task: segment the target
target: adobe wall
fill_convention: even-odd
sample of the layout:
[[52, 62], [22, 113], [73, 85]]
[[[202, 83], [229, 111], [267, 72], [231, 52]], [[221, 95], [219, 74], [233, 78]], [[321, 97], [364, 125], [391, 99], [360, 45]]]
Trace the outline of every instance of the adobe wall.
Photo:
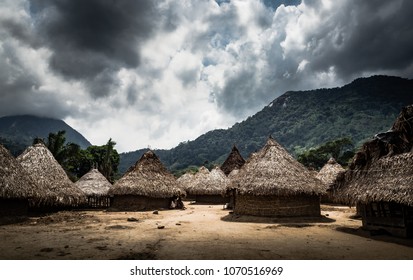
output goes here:
[[127, 195], [123, 195], [119, 196], [114, 196], [112, 204], [108, 210], [111, 211], [141, 211], [152, 210], [169, 209], [170, 203], [170, 198], [152, 198], [144, 196]]
[[314, 217], [318, 217], [321, 215], [320, 204], [320, 197], [315, 195], [278, 196], [265, 196], [243, 195], [236, 194], [235, 201], [234, 214], [243, 215], [265, 216], [276, 217], [296, 217], [301, 216]]

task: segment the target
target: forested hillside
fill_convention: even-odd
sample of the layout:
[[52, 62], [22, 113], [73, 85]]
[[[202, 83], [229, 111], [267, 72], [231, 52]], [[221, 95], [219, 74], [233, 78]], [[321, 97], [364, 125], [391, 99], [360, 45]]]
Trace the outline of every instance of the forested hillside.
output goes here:
[[[328, 141], [346, 137], [350, 137], [356, 147], [377, 133], [388, 130], [391, 126], [402, 107], [413, 103], [413, 80], [386, 76], [374, 76], [369, 78], [360, 78], [347, 85], [337, 88], [303, 91], [287, 92], [273, 101], [259, 112], [243, 121], [235, 124], [230, 128], [225, 130], [221, 129], [211, 131], [192, 141], [185, 142], [170, 150], [160, 150], [156, 151], [162, 161], [173, 171], [180, 170], [192, 165], [199, 166], [205, 164], [219, 164], [223, 162], [231, 150], [233, 144], [237, 145], [242, 155], [246, 158], [252, 152], [261, 148], [268, 136], [271, 135], [290, 152], [295, 155], [307, 149], [318, 146]], [[133, 152], [121, 154], [120, 172], [123, 172], [139, 158], [146, 149]]]

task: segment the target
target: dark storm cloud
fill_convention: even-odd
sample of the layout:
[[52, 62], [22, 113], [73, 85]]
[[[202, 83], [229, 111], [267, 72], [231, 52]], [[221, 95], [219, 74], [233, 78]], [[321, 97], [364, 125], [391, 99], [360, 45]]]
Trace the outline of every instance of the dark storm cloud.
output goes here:
[[1, 46], [0, 57], [0, 116], [24, 114], [31, 114], [41, 116], [46, 116], [60, 118], [66, 117], [69, 113], [69, 108], [61, 101], [57, 95], [40, 89], [41, 81], [36, 75], [25, 69], [15, 52], [14, 46], [10, 45], [6, 42]]
[[159, 16], [156, 12], [155, 1], [147, 0], [136, 1], [132, 0], [117, 1], [95, 0], [31, 0], [31, 9], [36, 25], [37, 31], [43, 41], [53, 52], [50, 63], [51, 67], [56, 71], [67, 78], [84, 81], [95, 96], [104, 96], [109, 94], [112, 82], [111, 75], [122, 67], [129, 68], [139, 67], [140, 61], [139, 47], [141, 42], [150, 37], [154, 32]]
[[3, 28], [3, 30], [9, 34], [12, 37], [34, 48], [36, 48], [40, 46], [40, 42], [39, 41], [33, 34], [30, 29], [30, 28], [26, 22], [14, 20], [9, 18], [10, 19], [0, 19], [0, 24]]
[[[265, 14], [259, 15], [272, 22], [274, 38], [266, 42], [262, 42], [263, 50], [260, 56], [265, 58], [265, 66], [257, 67], [255, 60], [260, 60], [253, 51], [241, 55], [243, 63], [242, 68], [232, 72], [231, 76], [226, 78], [224, 87], [215, 91], [214, 95], [220, 107], [234, 115], [243, 117], [260, 109], [262, 105], [270, 101], [289, 90], [300, 90], [341, 85], [366, 73], [373, 74], [377, 73], [384, 74], [388, 72], [398, 75], [413, 75], [413, 21], [413, 1], [387, 1], [383, 0], [363, 1], [331, 2], [331, 7], [326, 7], [321, 0], [306, 0], [295, 14], [291, 14], [281, 11], [274, 17]], [[277, 1], [263, 1], [267, 6], [271, 4], [278, 6]], [[285, 43], [287, 36], [292, 40]]]
[[326, 25], [315, 32], [307, 35], [307, 40], [314, 42], [310, 51], [315, 57], [311, 64], [312, 69], [318, 71], [334, 66], [338, 75], [344, 78], [353, 77], [366, 71], [389, 70], [402, 70], [412, 65], [413, 61], [413, 10], [413, 1], [354, 1], [347, 4], [343, 10]]

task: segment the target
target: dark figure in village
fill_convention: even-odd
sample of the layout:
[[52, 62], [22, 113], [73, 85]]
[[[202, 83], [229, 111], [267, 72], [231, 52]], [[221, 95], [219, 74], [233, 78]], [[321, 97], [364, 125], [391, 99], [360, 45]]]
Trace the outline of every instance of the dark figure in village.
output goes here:
[[182, 210], [186, 209], [183, 203], [181, 198], [177, 196], [173, 196], [170, 203], [170, 209], [184, 209]]

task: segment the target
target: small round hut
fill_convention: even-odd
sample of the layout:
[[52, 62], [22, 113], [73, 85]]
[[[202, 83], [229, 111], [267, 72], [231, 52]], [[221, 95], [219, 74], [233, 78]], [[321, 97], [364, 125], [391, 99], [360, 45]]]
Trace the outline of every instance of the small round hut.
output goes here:
[[15, 217], [26, 216], [28, 213], [29, 203], [39, 203], [42, 199], [48, 195], [47, 191], [38, 187], [28, 174], [7, 149], [0, 145], [0, 219], [11, 219]]
[[275, 140], [270, 137], [264, 147], [258, 152], [250, 157], [238, 173], [231, 181], [228, 190], [235, 192], [235, 198], [234, 213], [245, 215], [268, 216], [280, 217], [287, 216], [320, 216], [320, 195], [325, 194], [325, 186], [301, 164], [297, 161], [280, 145]]
[[[205, 167], [201, 167], [200, 171], [194, 175], [193, 179], [190, 183], [186, 190], [189, 195], [198, 203], [217, 204], [224, 204], [228, 202], [229, 198], [223, 196], [225, 190], [229, 181], [225, 174], [219, 167], [215, 167], [210, 173]], [[205, 169], [206, 171], [202, 170]]]
[[245, 160], [244, 159], [235, 145], [234, 145], [230, 153], [224, 162], [221, 166], [221, 169], [225, 174], [227, 176], [235, 169], [239, 169], [245, 164]]
[[87, 197], [89, 207], [94, 208], [105, 208], [110, 206], [110, 199], [108, 195], [108, 191], [112, 185], [96, 168], [92, 168], [89, 172], [82, 176], [75, 184], [78, 188], [84, 192]]
[[175, 178], [165, 167], [153, 151], [147, 151], [129, 171], [110, 188], [108, 194], [113, 197], [113, 202], [110, 208], [113, 211], [138, 211], [160, 209], [169, 209], [173, 200], [185, 195], [185, 191], [180, 188]]
[[83, 206], [86, 202], [86, 196], [68, 177], [64, 170], [44, 144], [39, 143], [27, 148], [22, 154], [17, 157], [17, 160], [30, 176], [36, 184], [43, 188], [50, 190], [54, 194], [41, 206], [47, 210], [47, 208], [58, 210], [57, 209], [69, 208]]
[[[327, 188], [328, 189], [334, 182], [336, 178], [340, 173], [345, 171], [345, 170], [339, 163], [338, 164], [334, 158], [330, 158], [328, 161], [321, 169], [316, 175], [316, 178], [320, 180], [323, 184], [324, 183]], [[328, 193], [320, 198], [323, 203], [326, 202], [332, 202], [333, 200]]]
[[192, 199], [193, 198], [189, 197], [187, 190], [190, 186], [192, 182], [194, 179], [194, 175], [191, 171], [187, 171], [186, 173], [181, 176], [177, 179], [177, 183], [178, 183], [180, 188], [186, 191], [186, 195], [185, 199], [188, 200]]

